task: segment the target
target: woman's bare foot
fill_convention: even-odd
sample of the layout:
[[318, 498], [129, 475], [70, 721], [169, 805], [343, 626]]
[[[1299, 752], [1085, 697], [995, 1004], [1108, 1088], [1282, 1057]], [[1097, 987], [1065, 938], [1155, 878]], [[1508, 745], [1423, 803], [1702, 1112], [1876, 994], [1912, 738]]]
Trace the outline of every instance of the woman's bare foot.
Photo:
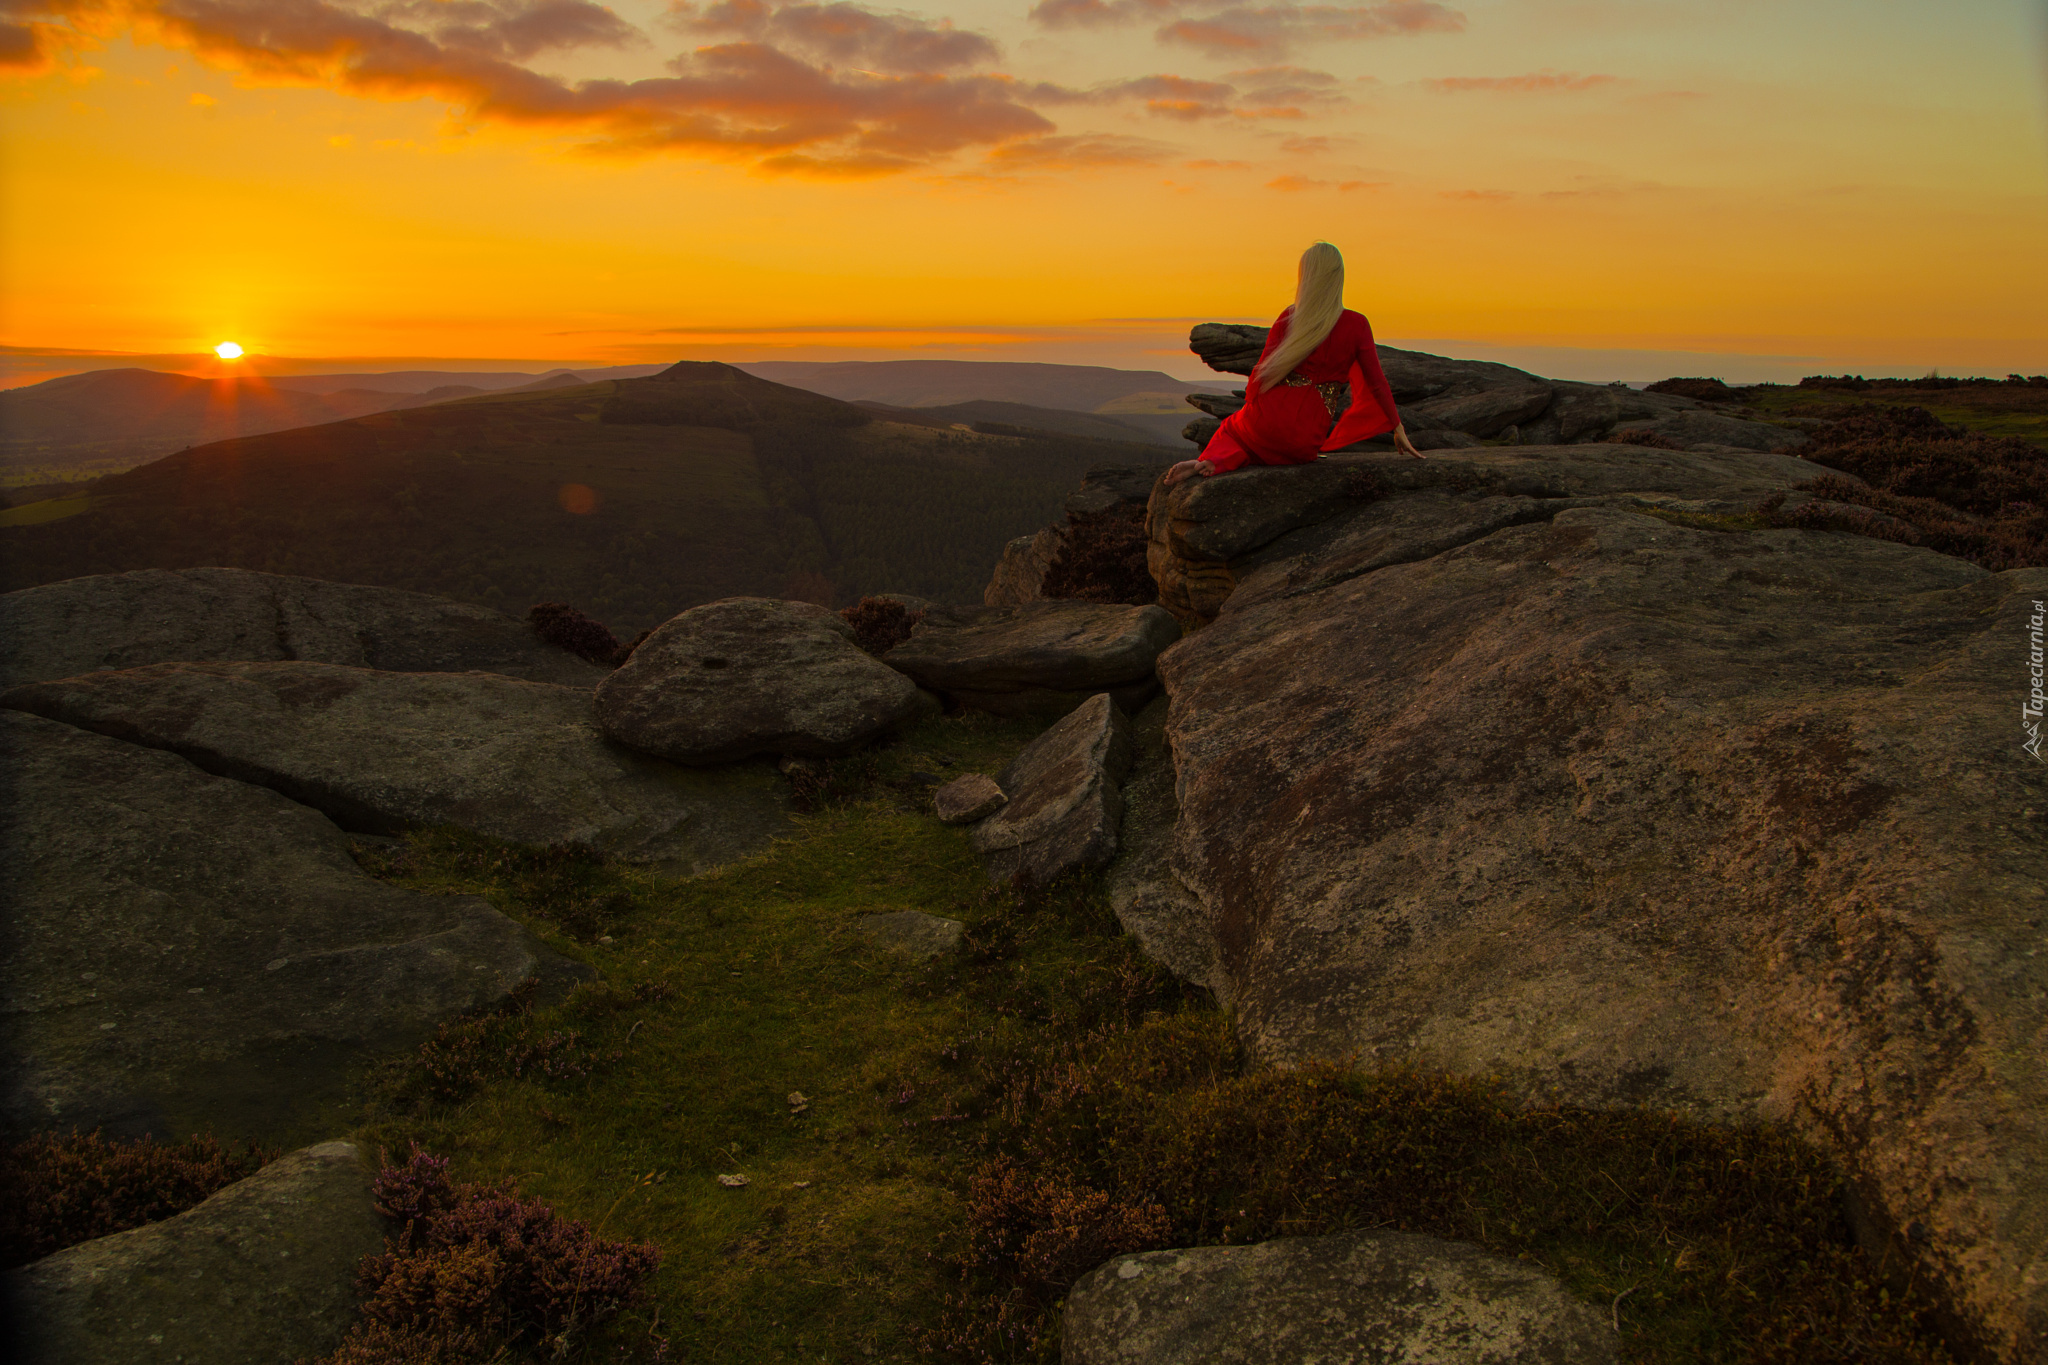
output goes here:
[[1183, 461], [1171, 466], [1164, 476], [1165, 485], [1172, 486], [1197, 473], [1205, 477], [1213, 474], [1214, 468], [1208, 461], [1196, 459]]

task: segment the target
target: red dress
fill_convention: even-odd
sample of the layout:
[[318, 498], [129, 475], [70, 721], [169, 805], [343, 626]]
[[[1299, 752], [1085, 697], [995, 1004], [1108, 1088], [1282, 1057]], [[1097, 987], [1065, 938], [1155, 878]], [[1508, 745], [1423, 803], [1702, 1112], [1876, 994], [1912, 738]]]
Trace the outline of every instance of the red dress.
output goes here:
[[[1392, 430], [1401, 422], [1390, 388], [1378, 360], [1370, 325], [1360, 313], [1346, 309], [1324, 341], [1283, 381], [1262, 389], [1255, 378], [1248, 383], [1245, 406], [1227, 418], [1199, 456], [1219, 473], [1236, 469], [1249, 462], [1276, 465], [1313, 462], [1319, 455]], [[1349, 381], [1351, 404], [1334, 420], [1319, 385]], [[1293, 312], [1290, 305], [1274, 322], [1260, 360], [1283, 341]]]

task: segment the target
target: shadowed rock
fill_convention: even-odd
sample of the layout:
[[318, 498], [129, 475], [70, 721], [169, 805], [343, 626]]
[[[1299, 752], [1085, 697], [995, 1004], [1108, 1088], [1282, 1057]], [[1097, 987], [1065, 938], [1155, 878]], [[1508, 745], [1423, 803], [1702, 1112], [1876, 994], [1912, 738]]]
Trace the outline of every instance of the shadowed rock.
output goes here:
[[1005, 715], [1063, 714], [1094, 693], [1113, 692], [1119, 705], [1133, 711], [1156, 690], [1154, 666], [1159, 651], [1179, 637], [1180, 627], [1160, 608], [1061, 600], [1035, 602], [1012, 607], [936, 607], [929, 611], [909, 640], [884, 654], [884, 662], [961, 705]]
[[764, 766], [706, 771], [681, 768], [612, 744], [595, 727], [590, 692], [485, 673], [395, 673], [314, 663], [178, 663], [23, 685], [0, 696], [0, 704], [183, 756], [206, 771], [262, 785], [322, 812], [346, 830], [382, 834], [448, 824], [512, 842], [583, 845], [678, 872], [698, 872], [756, 851], [787, 828], [787, 787]]
[[73, 579], [0, 595], [0, 684], [72, 677], [102, 668], [123, 669], [164, 662], [298, 660], [411, 672], [483, 670], [534, 681], [593, 688], [609, 671], [539, 640], [527, 625], [495, 611], [420, 593], [228, 568], [146, 570]]
[[419, 1043], [443, 1020], [500, 1000], [531, 975], [563, 984], [589, 971], [548, 951], [483, 900], [403, 891], [364, 875], [348, 854], [345, 837], [326, 817], [262, 788], [207, 775], [183, 759], [22, 713], [0, 711], [0, 756], [11, 776], [0, 837], [10, 878], [0, 954], [8, 964], [0, 1005], [12, 1023], [3, 1119], [9, 1130], [82, 1128], [180, 1137], [197, 1130], [276, 1141], [301, 1132], [343, 1094], [348, 1076], [365, 1058]]
[[1027, 885], [1043, 885], [1071, 871], [1107, 864], [1116, 853], [1123, 805], [1119, 786], [1133, 759], [1129, 723], [1107, 694], [1095, 695], [1033, 742], [996, 778], [1010, 800], [976, 827], [971, 838], [993, 881], [1020, 880]]
[[1552, 400], [1552, 390], [1547, 386], [1529, 385], [1484, 390], [1468, 396], [1440, 398], [1416, 405], [1412, 410], [1417, 418], [1427, 418], [1431, 424], [1481, 438], [1496, 436], [1508, 428], [1534, 419], [1548, 408]]
[[1118, 1257], [1085, 1276], [1071, 1291], [1064, 1316], [1062, 1365], [1176, 1365], [1197, 1360], [1249, 1365], [1290, 1365], [1313, 1360], [1369, 1365], [1598, 1365], [1618, 1360], [1618, 1337], [1600, 1312], [1570, 1297], [1550, 1276], [1466, 1244], [1401, 1233], [1379, 1232], [1278, 1240], [1254, 1245], [1159, 1251]]
[[337, 1348], [360, 1312], [353, 1281], [359, 1260], [383, 1249], [386, 1224], [374, 1207], [370, 1172], [356, 1144], [335, 1140], [288, 1154], [175, 1217], [70, 1247], [6, 1275], [3, 1291], [23, 1326], [23, 1365], [107, 1365], [135, 1361], [204, 1361], [211, 1365], [265, 1365], [321, 1357]]
[[721, 600], [686, 611], [663, 624], [597, 690], [597, 721], [609, 737], [643, 752], [684, 764], [726, 763], [760, 753], [820, 758], [838, 757], [925, 712], [931, 704], [903, 674], [871, 657], [856, 644], [853, 630], [835, 613], [806, 603], [742, 597]]
[[[1718, 1121], [1789, 1121], [1838, 1153], [1881, 1229], [1917, 1227], [1909, 1244], [1999, 1352], [2039, 1353], [2048, 1319], [2048, 1069], [2041, 1064], [2048, 955], [2030, 955], [2048, 911], [2048, 777], [2020, 747], [2018, 676], [2048, 569], [1995, 574], [1927, 550], [1831, 532], [1699, 530], [1665, 518], [1741, 509], [1760, 483], [1810, 476], [1784, 456], [1690, 454], [1572, 447], [1521, 466], [1553, 465], [1556, 493], [1613, 487], [1603, 469], [1676, 493], [1530, 499], [1445, 488], [1356, 506], [1247, 550], [1247, 537], [1211, 537], [1243, 574], [1213, 622], [1161, 656], [1181, 805], [1170, 867], [1200, 905], [1248, 1049], [1266, 1064], [1356, 1057], [1510, 1080], [1531, 1097], [1678, 1108]], [[1248, 513], [1191, 524], [1183, 540], [1260, 519]]]

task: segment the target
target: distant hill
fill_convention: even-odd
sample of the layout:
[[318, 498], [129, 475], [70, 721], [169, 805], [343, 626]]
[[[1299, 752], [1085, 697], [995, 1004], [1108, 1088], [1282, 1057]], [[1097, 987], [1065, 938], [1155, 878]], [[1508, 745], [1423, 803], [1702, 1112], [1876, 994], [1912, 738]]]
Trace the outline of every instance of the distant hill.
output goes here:
[[1182, 455], [1192, 457], [1195, 448], [1180, 438], [1179, 429], [1199, 414], [1186, 408], [1187, 416], [1178, 418], [1171, 432], [1149, 431], [1127, 417], [1112, 417], [1013, 403], [980, 400], [932, 407], [905, 408], [865, 401], [858, 404], [880, 414], [911, 422], [966, 425], [991, 424], [1116, 441], [1144, 440], [1150, 443], [1182, 447]]
[[280, 388], [260, 378], [210, 380], [140, 369], [94, 370], [0, 393], [0, 471], [18, 480], [26, 471], [75, 476], [135, 465], [189, 445], [316, 424], [438, 399], [426, 395], [346, 389], [315, 393]]
[[867, 400], [902, 407], [928, 407], [975, 401], [1018, 403], [1048, 409], [1093, 413], [1106, 404], [1135, 394], [1205, 390], [1228, 391], [1233, 385], [1227, 382], [1177, 380], [1161, 372], [1043, 363], [920, 360], [865, 362], [764, 362], [743, 364], [738, 367], [760, 377], [850, 401]]
[[150, 567], [235, 566], [435, 592], [520, 613], [539, 600], [570, 601], [623, 633], [643, 629], [692, 604], [739, 593], [845, 602], [886, 590], [975, 602], [1005, 542], [1056, 519], [1063, 498], [1091, 466], [1168, 463], [1172, 451], [1070, 435], [987, 435], [901, 421], [714, 363], [681, 363], [657, 376], [522, 393], [497, 393], [203, 445], [97, 481], [86, 496], [18, 510], [20, 524], [0, 525], [0, 588], [13, 589], [80, 575]]
[[668, 368], [665, 363], [576, 369], [564, 367], [537, 373], [488, 371], [407, 371], [275, 376], [271, 381], [276, 387], [316, 393], [353, 389], [407, 393], [423, 393], [443, 386], [460, 385], [483, 391], [499, 391], [570, 376], [580, 383], [649, 376]]

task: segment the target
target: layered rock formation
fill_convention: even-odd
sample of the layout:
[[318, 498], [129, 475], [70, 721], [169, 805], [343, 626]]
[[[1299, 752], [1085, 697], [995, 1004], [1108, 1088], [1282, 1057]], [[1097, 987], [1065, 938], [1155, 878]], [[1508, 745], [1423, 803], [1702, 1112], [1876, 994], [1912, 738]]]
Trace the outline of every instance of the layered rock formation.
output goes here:
[[1133, 758], [1129, 723], [1107, 692], [1091, 698], [1025, 748], [995, 779], [1009, 800], [973, 829], [974, 849], [983, 854], [991, 881], [1016, 880], [1029, 887], [1047, 884], [1069, 873], [1106, 864], [1116, 855], [1123, 808], [1121, 785]]
[[1044, 600], [1011, 607], [932, 607], [926, 611], [908, 640], [885, 653], [884, 662], [958, 705], [1001, 715], [1059, 717], [1098, 692], [1107, 692], [1127, 711], [1136, 711], [1157, 689], [1155, 662], [1161, 650], [1180, 637], [1180, 628], [1167, 612], [1155, 606], [1136, 607], [1083, 601]]
[[10, 775], [4, 839], [9, 912], [0, 933], [12, 1055], [0, 1118], [8, 1130], [104, 1128], [113, 1133], [179, 1135], [201, 1130], [277, 1141], [319, 1121], [363, 1056], [417, 1044], [441, 1021], [501, 999], [531, 975], [565, 983], [585, 970], [558, 957], [480, 898], [417, 894], [371, 879], [349, 857], [345, 837], [325, 816], [260, 787], [208, 775], [181, 758], [18, 712], [0, 712], [0, 756]]
[[1139, 514], [1146, 505], [1157, 477], [1167, 466], [1108, 466], [1088, 471], [1080, 487], [1063, 501], [1064, 522], [1009, 542], [983, 594], [985, 606], [1014, 606], [1045, 599], [1044, 585], [1047, 572], [1068, 546], [1074, 527], [1091, 519]]
[[610, 744], [596, 728], [589, 690], [522, 681], [491, 673], [398, 673], [325, 663], [165, 663], [16, 687], [0, 695], [0, 705], [180, 755], [208, 772], [264, 786], [323, 813], [344, 829], [381, 835], [447, 824], [516, 843], [581, 845], [686, 874], [751, 853], [787, 828], [787, 787], [766, 765], [712, 770], [685, 769]]
[[[1765, 452], [1792, 449], [1804, 439], [1801, 432], [1736, 416], [1723, 407], [1672, 394], [1636, 391], [1621, 385], [1600, 385], [1546, 379], [1502, 364], [1460, 360], [1380, 346], [1377, 352], [1411, 439], [1422, 451], [1468, 447], [1484, 439], [1509, 437], [1509, 444], [1545, 445], [1601, 442], [1622, 433], [1641, 433], [1686, 448], [1715, 445]], [[1214, 370], [1249, 376], [1267, 337], [1267, 328], [1230, 324], [1201, 324], [1192, 329], [1190, 349]], [[1211, 416], [1191, 423], [1184, 435], [1203, 446], [1222, 419], [1242, 405], [1242, 390], [1237, 396], [1189, 395], [1187, 401]]]
[[225, 568], [147, 570], [74, 579], [0, 595], [0, 684], [66, 678], [104, 668], [124, 669], [165, 662], [299, 660], [405, 672], [488, 671], [533, 681], [592, 688], [608, 671], [539, 640], [524, 623], [487, 609], [414, 592]]
[[1607, 445], [1458, 451], [1422, 462], [1371, 454], [1193, 481], [1154, 493], [1150, 525], [1164, 603], [1201, 628], [1161, 656], [1178, 806], [1134, 926], [1234, 1004], [1248, 1049], [1269, 1064], [1341, 1058], [1509, 1078], [1531, 1097], [1679, 1108], [1724, 1121], [1787, 1120], [1842, 1155], [1875, 1238], [1895, 1232], [1999, 1357], [2036, 1359], [2048, 1336], [2048, 1006], [2048, 957], [2036, 953], [2048, 907], [2048, 774], [2019, 747], [2020, 669], [2048, 570], [1993, 574], [1924, 549], [1824, 531], [1740, 529], [1757, 498], [1821, 472], [1785, 455], [1675, 452]]

